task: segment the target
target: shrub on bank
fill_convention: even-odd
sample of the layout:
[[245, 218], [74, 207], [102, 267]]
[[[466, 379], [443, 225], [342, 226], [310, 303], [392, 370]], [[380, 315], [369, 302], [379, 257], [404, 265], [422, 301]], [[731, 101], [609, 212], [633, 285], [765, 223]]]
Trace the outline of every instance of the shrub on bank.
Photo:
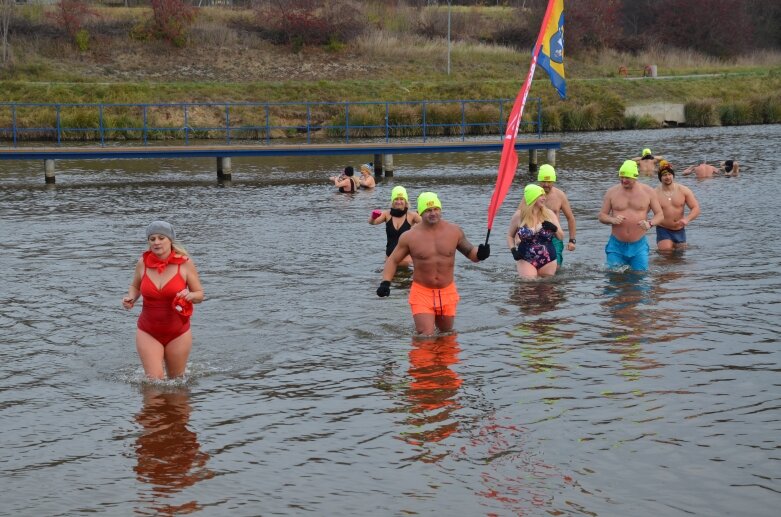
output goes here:
[[753, 98], [749, 103], [751, 106], [752, 112], [759, 123], [772, 124], [781, 123], [781, 95], [769, 95], [764, 97]]
[[647, 115], [638, 116], [636, 115], [629, 115], [624, 118], [624, 129], [654, 129], [662, 127], [662, 124], [652, 117]]
[[622, 100], [617, 95], [611, 94], [607, 94], [598, 104], [599, 108], [598, 121], [598, 129], [603, 130], [608, 130], [625, 129], [625, 124], [624, 113], [626, 108]]
[[721, 125], [741, 125], [758, 123], [751, 106], [748, 101], [737, 101], [719, 106], [719, 118]]
[[718, 105], [716, 100], [712, 99], [699, 100], [691, 101], [684, 104], [684, 115], [687, 125], [695, 127], [718, 126], [720, 122], [718, 114]]

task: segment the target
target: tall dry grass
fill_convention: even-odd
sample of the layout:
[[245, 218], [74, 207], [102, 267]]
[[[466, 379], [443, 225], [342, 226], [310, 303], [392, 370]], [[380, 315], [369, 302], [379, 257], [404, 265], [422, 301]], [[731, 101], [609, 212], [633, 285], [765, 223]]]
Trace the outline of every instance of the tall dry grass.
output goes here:
[[585, 54], [569, 60], [571, 66], [567, 67], [570, 72], [570, 77], [616, 77], [621, 66], [640, 71], [647, 65], [657, 65], [658, 75], [680, 75], [696, 73], [715, 73], [738, 69], [748, 70], [766, 68], [776, 68], [781, 66], [781, 51], [773, 50], [760, 50], [727, 60], [718, 58], [689, 49], [681, 49], [655, 46], [647, 50], [632, 54], [610, 49]]
[[[393, 62], [402, 62], [412, 60], [439, 60], [446, 58], [448, 47], [447, 39], [437, 38], [432, 39], [417, 35], [400, 35], [385, 31], [373, 31], [358, 38], [356, 42], [359, 51], [364, 54], [374, 59], [381, 59]], [[519, 61], [520, 56], [518, 52], [508, 47], [479, 43], [472, 43], [459, 41], [451, 42], [451, 57], [467, 61], [479, 62], [485, 60], [510, 64]]]

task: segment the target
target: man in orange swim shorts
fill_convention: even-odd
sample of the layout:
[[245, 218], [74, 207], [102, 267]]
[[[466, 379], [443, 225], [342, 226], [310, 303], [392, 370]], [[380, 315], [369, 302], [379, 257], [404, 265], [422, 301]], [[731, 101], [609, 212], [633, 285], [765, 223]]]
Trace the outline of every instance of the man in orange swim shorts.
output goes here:
[[424, 192], [419, 195], [417, 203], [422, 222], [401, 235], [398, 244], [386, 261], [380, 286], [377, 290], [377, 295], [381, 297], [389, 297], [391, 281], [401, 260], [410, 254], [413, 264], [413, 283], [410, 291], [409, 300], [417, 333], [425, 335], [433, 335], [436, 329], [444, 332], [452, 330], [459, 298], [454, 281], [455, 251], [458, 251], [475, 263], [488, 258], [490, 254], [490, 248], [488, 244], [475, 247], [466, 238], [463, 231], [459, 226], [444, 220], [441, 215], [441, 203], [436, 194], [431, 192]]

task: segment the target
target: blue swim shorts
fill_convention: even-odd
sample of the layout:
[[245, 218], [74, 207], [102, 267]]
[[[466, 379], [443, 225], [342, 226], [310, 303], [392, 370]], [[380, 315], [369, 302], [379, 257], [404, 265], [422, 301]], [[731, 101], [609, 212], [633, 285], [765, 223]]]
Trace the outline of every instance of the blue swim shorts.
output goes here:
[[663, 240], [671, 240], [674, 244], [685, 243], [686, 241], [686, 235], [685, 228], [675, 231], [657, 225], [656, 230], [656, 241], [657, 243]]
[[644, 271], [648, 269], [650, 247], [645, 236], [637, 241], [628, 243], [620, 241], [612, 235], [611, 236], [605, 248], [607, 259], [607, 268], [614, 268], [627, 265], [633, 270], [638, 271]]
[[552, 239], [552, 242], [557, 254], [557, 262], [560, 267], [563, 261], [563, 254], [564, 244], [562, 240], [554, 236]]

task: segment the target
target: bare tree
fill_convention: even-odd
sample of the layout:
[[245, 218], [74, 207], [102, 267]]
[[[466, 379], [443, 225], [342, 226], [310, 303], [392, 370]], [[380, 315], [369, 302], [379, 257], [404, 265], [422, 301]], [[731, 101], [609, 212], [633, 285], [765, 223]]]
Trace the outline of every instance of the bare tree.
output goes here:
[[8, 43], [8, 36], [13, 9], [15, 5], [15, 0], [0, 0], [0, 40], [1, 44], [0, 49], [0, 60], [3, 64], [7, 63], [10, 57], [10, 51]]

